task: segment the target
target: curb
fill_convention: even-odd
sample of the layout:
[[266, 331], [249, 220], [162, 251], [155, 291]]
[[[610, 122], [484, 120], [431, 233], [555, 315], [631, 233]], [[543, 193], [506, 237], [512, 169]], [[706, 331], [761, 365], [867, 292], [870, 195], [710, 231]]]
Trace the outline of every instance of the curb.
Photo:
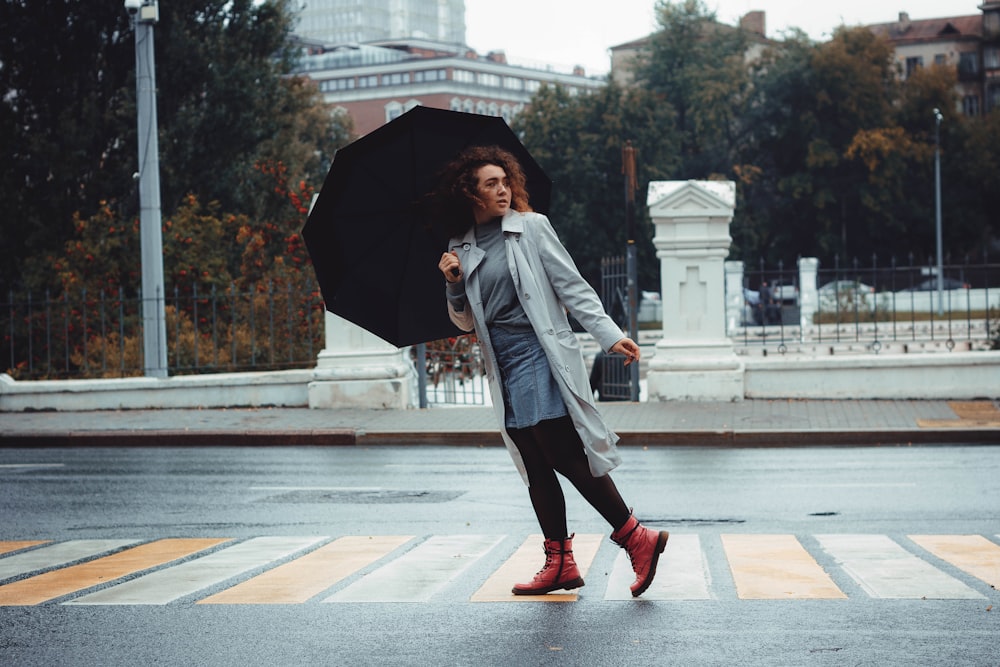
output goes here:
[[[504, 446], [497, 430], [437, 432], [373, 431], [343, 428], [338, 429], [263, 431], [207, 430], [137, 430], [0, 433], [0, 448], [99, 447], [151, 447], [166, 446], [187, 447], [210, 446], [235, 447], [292, 446]], [[656, 432], [619, 432], [619, 447], [722, 447], [747, 448], [837, 446], [979, 445], [1000, 445], [1000, 430], [993, 428], [893, 429], [810, 431], [754, 431], [720, 430]]]

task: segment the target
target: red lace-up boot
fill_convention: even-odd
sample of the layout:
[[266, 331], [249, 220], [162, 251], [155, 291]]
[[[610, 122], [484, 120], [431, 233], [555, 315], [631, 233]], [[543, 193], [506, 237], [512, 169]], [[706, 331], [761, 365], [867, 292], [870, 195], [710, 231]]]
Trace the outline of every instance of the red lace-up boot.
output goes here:
[[637, 597], [647, 590], [654, 577], [660, 554], [664, 551], [669, 535], [668, 531], [657, 531], [646, 528], [640, 524], [634, 515], [630, 515], [626, 523], [611, 535], [611, 539], [620, 546], [625, 549], [629, 556], [634, 571], [636, 575], [636, 580], [630, 587], [633, 597]]
[[512, 590], [513, 595], [540, 595], [559, 589], [571, 590], [585, 585], [574, 559], [572, 548], [573, 535], [562, 540], [555, 540], [545, 539], [544, 544], [544, 550], [546, 558], [544, 568], [538, 572], [530, 583], [520, 584], [515, 584]]

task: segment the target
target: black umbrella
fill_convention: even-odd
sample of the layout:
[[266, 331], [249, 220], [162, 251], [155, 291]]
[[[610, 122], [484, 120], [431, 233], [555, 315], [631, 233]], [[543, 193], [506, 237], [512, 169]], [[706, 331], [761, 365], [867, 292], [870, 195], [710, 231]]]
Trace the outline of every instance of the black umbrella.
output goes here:
[[547, 213], [552, 184], [502, 118], [435, 109], [419, 106], [338, 151], [302, 232], [317, 276], [327, 309], [399, 347], [462, 334], [448, 319], [443, 279], [436, 265], [449, 240], [437, 228], [422, 200], [435, 186], [435, 178], [441, 168], [467, 146], [498, 145], [513, 153], [524, 168], [532, 209]]

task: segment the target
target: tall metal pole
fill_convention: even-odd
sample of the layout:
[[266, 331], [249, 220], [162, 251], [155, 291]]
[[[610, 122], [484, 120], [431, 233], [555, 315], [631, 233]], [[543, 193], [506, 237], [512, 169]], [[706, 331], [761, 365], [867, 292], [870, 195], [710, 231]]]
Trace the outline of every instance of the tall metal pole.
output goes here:
[[934, 112], [936, 125], [935, 130], [935, 207], [936, 211], [935, 220], [936, 237], [937, 289], [937, 309], [938, 315], [943, 315], [943, 286], [944, 282], [943, 267], [942, 232], [942, 222], [940, 160], [940, 126], [943, 117], [939, 109], [935, 108]]
[[[637, 301], [637, 251], [635, 243], [635, 193], [637, 189], [635, 149], [628, 140], [623, 150], [622, 171], [624, 176], [627, 242], [626, 264], [629, 329], [629, 334], [638, 344]], [[636, 403], [639, 399], [639, 363], [634, 363], [629, 366], [630, 372], [630, 400]]]
[[156, 101], [155, 66], [153, 26], [158, 19], [158, 9], [155, 1], [146, 0], [132, 15], [135, 34], [138, 132], [138, 170], [140, 211], [141, 279], [144, 366], [145, 376], [165, 378], [168, 374], [162, 239]]

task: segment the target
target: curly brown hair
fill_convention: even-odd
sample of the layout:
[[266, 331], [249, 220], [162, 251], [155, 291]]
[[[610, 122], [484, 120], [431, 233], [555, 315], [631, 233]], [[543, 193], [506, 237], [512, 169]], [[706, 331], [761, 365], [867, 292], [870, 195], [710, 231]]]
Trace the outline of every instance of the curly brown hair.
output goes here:
[[441, 217], [439, 224], [453, 237], [462, 235], [474, 224], [473, 207], [480, 200], [477, 194], [478, 182], [477, 171], [488, 164], [498, 166], [505, 171], [511, 196], [510, 208], [522, 212], [531, 211], [525, 173], [516, 157], [510, 152], [498, 146], [472, 146], [463, 150], [441, 170], [438, 180], [438, 185], [431, 195], [437, 204], [437, 215]]

